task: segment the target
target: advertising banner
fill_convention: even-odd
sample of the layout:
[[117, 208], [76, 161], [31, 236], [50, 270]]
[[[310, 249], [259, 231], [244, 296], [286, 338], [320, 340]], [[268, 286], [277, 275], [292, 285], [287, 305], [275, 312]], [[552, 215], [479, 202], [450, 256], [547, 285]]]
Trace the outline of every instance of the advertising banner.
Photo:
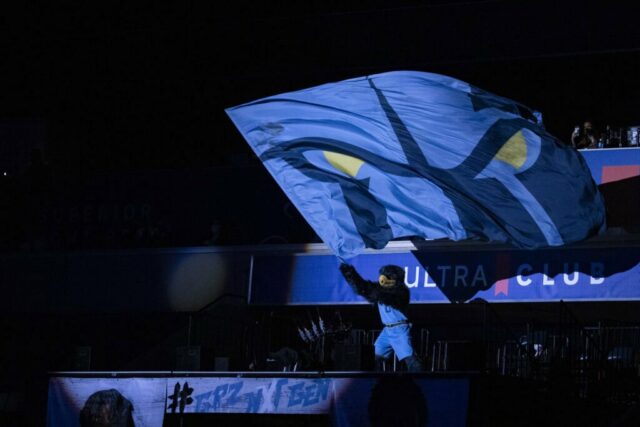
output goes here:
[[134, 426], [161, 427], [165, 416], [171, 414], [184, 414], [185, 418], [192, 414], [251, 414], [330, 415], [334, 426], [346, 426], [409, 425], [436, 425], [463, 426], [467, 424], [471, 377], [417, 377], [405, 375], [383, 375], [379, 377], [300, 377], [290, 376], [253, 378], [237, 377], [102, 378], [50, 378], [47, 426]]
[[[430, 303], [463, 302], [478, 298], [493, 302], [599, 301], [610, 300], [627, 301], [640, 299], [640, 247], [610, 248], [591, 248], [555, 249], [532, 251], [523, 250], [447, 251], [418, 251], [403, 253], [381, 253], [360, 255], [352, 260], [353, 264], [365, 279], [377, 281], [379, 267], [390, 264], [400, 265], [405, 271], [405, 283], [411, 289], [411, 303]], [[332, 255], [307, 255], [288, 256], [262, 255], [254, 258], [251, 291], [251, 302], [257, 304], [348, 304], [367, 303], [364, 299], [355, 294], [342, 277], [338, 269], [339, 261]]]
[[224, 413], [331, 414], [334, 426], [405, 425], [412, 420], [411, 425], [438, 425], [461, 426], [466, 425], [470, 385], [470, 378], [442, 378], [402, 376], [382, 376], [378, 378], [188, 378], [172, 378], [168, 380], [167, 387], [168, 400], [167, 413]]

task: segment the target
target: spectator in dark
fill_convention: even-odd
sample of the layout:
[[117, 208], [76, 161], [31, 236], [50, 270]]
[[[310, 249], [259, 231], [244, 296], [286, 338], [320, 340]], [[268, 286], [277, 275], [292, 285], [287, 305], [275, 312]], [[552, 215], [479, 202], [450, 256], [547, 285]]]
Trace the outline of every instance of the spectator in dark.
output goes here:
[[596, 148], [597, 144], [597, 138], [595, 129], [591, 121], [586, 120], [582, 126], [576, 126], [571, 136], [571, 142], [573, 147], [577, 149]]
[[369, 419], [371, 426], [376, 427], [390, 426], [399, 427], [422, 427], [428, 424], [428, 409], [425, 397], [421, 389], [410, 376], [394, 377], [381, 377], [373, 388], [368, 407]]
[[209, 237], [202, 243], [205, 245], [213, 246], [221, 244], [222, 230], [222, 225], [220, 221], [215, 219], [210, 223], [209, 233], [210, 231]]
[[114, 389], [99, 391], [91, 395], [87, 400], [80, 413], [80, 423], [81, 427], [135, 427], [132, 414], [134, 409], [132, 403], [124, 397], [121, 393]]

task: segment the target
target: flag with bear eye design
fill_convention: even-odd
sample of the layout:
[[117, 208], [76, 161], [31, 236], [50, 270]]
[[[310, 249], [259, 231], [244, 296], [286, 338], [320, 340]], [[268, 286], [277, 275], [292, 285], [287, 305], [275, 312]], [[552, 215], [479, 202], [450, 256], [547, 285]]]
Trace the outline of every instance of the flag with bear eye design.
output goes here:
[[450, 77], [424, 72], [398, 71], [356, 78], [265, 98], [225, 110], [232, 121], [278, 183], [316, 232], [338, 257], [345, 259], [358, 254], [366, 247], [381, 249], [392, 239], [411, 236], [433, 239], [448, 238], [453, 240], [474, 239], [508, 243], [525, 248], [561, 245], [583, 239], [604, 229], [605, 215], [603, 200], [580, 154], [545, 131], [538, 113], [516, 102], [492, 94]]

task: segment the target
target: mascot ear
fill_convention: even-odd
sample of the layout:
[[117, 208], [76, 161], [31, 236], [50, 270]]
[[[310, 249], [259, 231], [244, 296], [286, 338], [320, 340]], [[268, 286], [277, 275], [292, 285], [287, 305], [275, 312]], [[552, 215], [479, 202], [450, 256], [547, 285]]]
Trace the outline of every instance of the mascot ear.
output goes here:
[[385, 275], [380, 275], [379, 278], [379, 284], [384, 287], [391, 287], [395, 285], [396, 284], [396, 280], [390, 278]]

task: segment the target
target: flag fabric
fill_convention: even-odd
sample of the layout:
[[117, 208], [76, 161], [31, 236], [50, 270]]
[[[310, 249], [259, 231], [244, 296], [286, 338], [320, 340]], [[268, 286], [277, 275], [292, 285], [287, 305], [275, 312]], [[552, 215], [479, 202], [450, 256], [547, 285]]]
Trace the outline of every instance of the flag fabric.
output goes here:
[[516, 102], [492, 94], [451, 77], [424, 72], [398, 71], [356, 78], [265, 98], [225, 110], [265, 166], [323, 241], [342, 259], [359, 254], [365, 247], [381, 249], [392, 239], [413, 236], [431, 239], [448, 238], [453, 240], [472, 239], [511, 243], [517, 247], [532, 248], [560, 245], [580, 240], [604, 228], [605, 214], [603, 200], [580, 154], [545, 131], [540, 114]]

